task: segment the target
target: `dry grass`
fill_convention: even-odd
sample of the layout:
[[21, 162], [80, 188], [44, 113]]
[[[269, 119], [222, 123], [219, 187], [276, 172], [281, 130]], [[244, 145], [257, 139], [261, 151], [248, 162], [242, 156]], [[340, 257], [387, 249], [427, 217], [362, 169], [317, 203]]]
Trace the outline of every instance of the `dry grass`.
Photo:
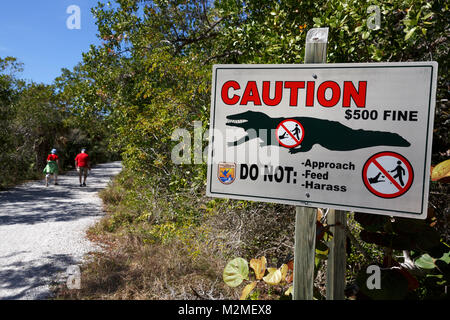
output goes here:
[[279, 266], [292, 258], [294, 243], [295, 210], [292, 206], [280, 205], [271, 205], [260, 203], [242, 203], [242, 206], [236, 206], [231, 209], [223, 208], [217, 208], [221, 214], [217, 214], [209, 218], [206, 224], [214, 229], [214, 237], [211, 238], [217, 242], [222, 241], [222, 246], [228, 249], [224, 255], [231, 254], [228, 258], [240, 256], [248, 260], [256, 257], [265, 256], [271, 266]]
[[244, 207], [236, 206], [232, 207], [225, 203], [215, 209], [215, 213], [209, 215], [199, 227], [190, 230], [184, 239], [188, 239], [189, 243], [183, 242], [182, 238], [177, 238], [166, 243], [148, 243], [137, 234], [132, 234], [126, 227], [111, 233], [107, 232], [111, 218], [110, 213], [90, 230], [88, 235], [91, 240], [100, 244], [105, 248], [102, 252], [91, 254], [89, 261], [81, 267], [81, 290], [69, 290], [63, 284], [56, 289], [56, 299], [151, 299], [164, 300], [181, 299], [185, 300], [200, 299], [238, 299], [242, 288], [233, 289], [225, 285], [222, 279], [222, 272], [227, 262], [234, 257], [240, 256], [248, 259], [264, 255], [268, 258], [269, 265], [276, 266], [286, 261], [292, 251], [293, 239], [293, 223], [294, 213], [286, 206], [266, 206], [257, 203]]
[[175, 241], [168, 244], [143, 244], [140, 238], [128, 235], [111, 239], [111, 236], [103, 237], [103, 243], [107, 243], [107, 248], [101, 253], [92, 254], [89, 262], [81, 267], [81, 290], [69, 290], [62, 284], [57, 290], [57, 299], [112, 299], [116, 300], [125, 299], [167, 300], [178, 299], [188, 300], [199, 299], [219, 299], [236, 298], [236, 293], [225, 285], [221, 279], [223, 267], [220, 261], [204, 254], [197, 259], [192, 259], [185, 249], [182, 243]]

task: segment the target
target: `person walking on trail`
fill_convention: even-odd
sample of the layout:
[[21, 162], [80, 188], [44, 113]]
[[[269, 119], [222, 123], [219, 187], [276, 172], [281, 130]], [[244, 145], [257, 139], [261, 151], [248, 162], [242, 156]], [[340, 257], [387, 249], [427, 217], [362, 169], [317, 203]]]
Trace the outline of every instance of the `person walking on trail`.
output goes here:
[[[79, 174], [79, 179], [80, 187], [86, 186], [86, 179], [88, 174], [88, 170], [90, 171], [91, 169], [89, 156], [86, 152], [86, 149], [83, 148], [80, 153], [76, 156], [75, 161], [75, 166]], [[82, 184], [82, 175], [84, 179]]]
[[49, 154], [47, 158], [47, 162], [46, 166], [43, 171], [46, 176], [45, 180], [46, 182], [46, 187], [48, 187], [51, 174], [55, 175], [54, 176], [54, 185], [58, 185], [57, 181], [59, 168], [59, 158], [57, 154], [57, 150], [56, 149], [52, 149], [50, 154]]

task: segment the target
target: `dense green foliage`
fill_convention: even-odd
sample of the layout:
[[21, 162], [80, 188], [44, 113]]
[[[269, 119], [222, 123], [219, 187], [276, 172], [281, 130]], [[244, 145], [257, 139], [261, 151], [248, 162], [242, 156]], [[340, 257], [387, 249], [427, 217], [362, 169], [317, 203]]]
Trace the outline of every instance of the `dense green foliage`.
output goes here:
[[13, 131], [11, 122], [14, 117], [12, 106], [17, 98], [16, 90], [19, 84], [15, 82], [13, 75], [20, 67], [14, 58], [8, 57], [4, 59], [0, 59], [0, 134], [0, 148], [2, 152], [0, 155], [0, 160], [3, 164], [0, 174], [2, 178], [9, 170], [9, 168], [14, 159], [10, 159], [9, 152], [13, 151], [14, 144], [14, 140], [12, 132]]
[[58, 135], [62, 129], [61, 115], [58, 109], [53, 88], [50, 86], [34, 84], [28, 84], [16, 78], [15, 74], [21, 70], [22, 66], [12, 56], [0, 60], [1, 98], [1, 139], [0, 143], [2, 152], [0, 160], [2, 164], [0, 175], [0, 188], [16, 182], [32, 177], [45, 166], [46, 155], [55, 144]]
[[114, 157], [114, 153], [107, 150], [108, 137], [103, 119], [98, 117], [87, 119], [74, 112], [71, 106], [54, 85], [46, 85], [26, 82], [17, 78], [17, 73], [21, 71], [22, 65], [10, 56], [0, 60], [0, 147], [1, 151], [0, 158], [0, 188], [8, 187], [25, 180], [41, 177], [46, 163], [46, 158], [52, 148], [57, 148], [62, 170], [73, 167], [73, 159], [83, 146], [88, 148], [94, 163], [109, 160]]

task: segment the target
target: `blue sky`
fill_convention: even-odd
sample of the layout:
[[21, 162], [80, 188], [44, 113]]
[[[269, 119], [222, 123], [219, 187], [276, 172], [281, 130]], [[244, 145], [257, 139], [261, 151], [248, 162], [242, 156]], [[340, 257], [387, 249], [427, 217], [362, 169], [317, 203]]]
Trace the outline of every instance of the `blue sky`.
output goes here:
[[[24, 71], [17, 76], [20, 78], [50, 84], [60, 73], [61, 68], [71, 69], [82, 60], [82, 52], [87, 52], [91, 44], [100, 44], [100, 40], [96, 37], [97, 31], [94, 18], [89, 10], [97, 4], [97, 0], [16, 0], [14, 1], [1, 1], [0, 8], [0, 57], [11, 56], [15, 57], [24, 64]], [[70, 5], [77, 5], [81, 12], [81, 29], [68, 29], [65, 22], [71, 15], [65, 12]]]

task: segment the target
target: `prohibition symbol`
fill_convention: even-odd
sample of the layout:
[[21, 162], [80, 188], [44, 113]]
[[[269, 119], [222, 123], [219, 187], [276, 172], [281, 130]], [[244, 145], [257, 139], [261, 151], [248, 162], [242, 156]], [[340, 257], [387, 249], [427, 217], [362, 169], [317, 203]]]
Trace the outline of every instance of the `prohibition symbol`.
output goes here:
[[275, 134], [280, 145], [288, 148], [292, 148], [300, 145], [304, 137], [304, 129], [300, 122], [292, 119], [283, 120], [277, 127]]
[[412, 185], [413, 177], [413, 170], [411, 165], [407, 159], [401, 155], [393, 152], [381, 152], [374, 155], [367, 160], [363, 168], [362, 177], [365, 185], [369, 191], [377, 196], [384, 198], [395, 198], [400, 196], [407, 192]]

